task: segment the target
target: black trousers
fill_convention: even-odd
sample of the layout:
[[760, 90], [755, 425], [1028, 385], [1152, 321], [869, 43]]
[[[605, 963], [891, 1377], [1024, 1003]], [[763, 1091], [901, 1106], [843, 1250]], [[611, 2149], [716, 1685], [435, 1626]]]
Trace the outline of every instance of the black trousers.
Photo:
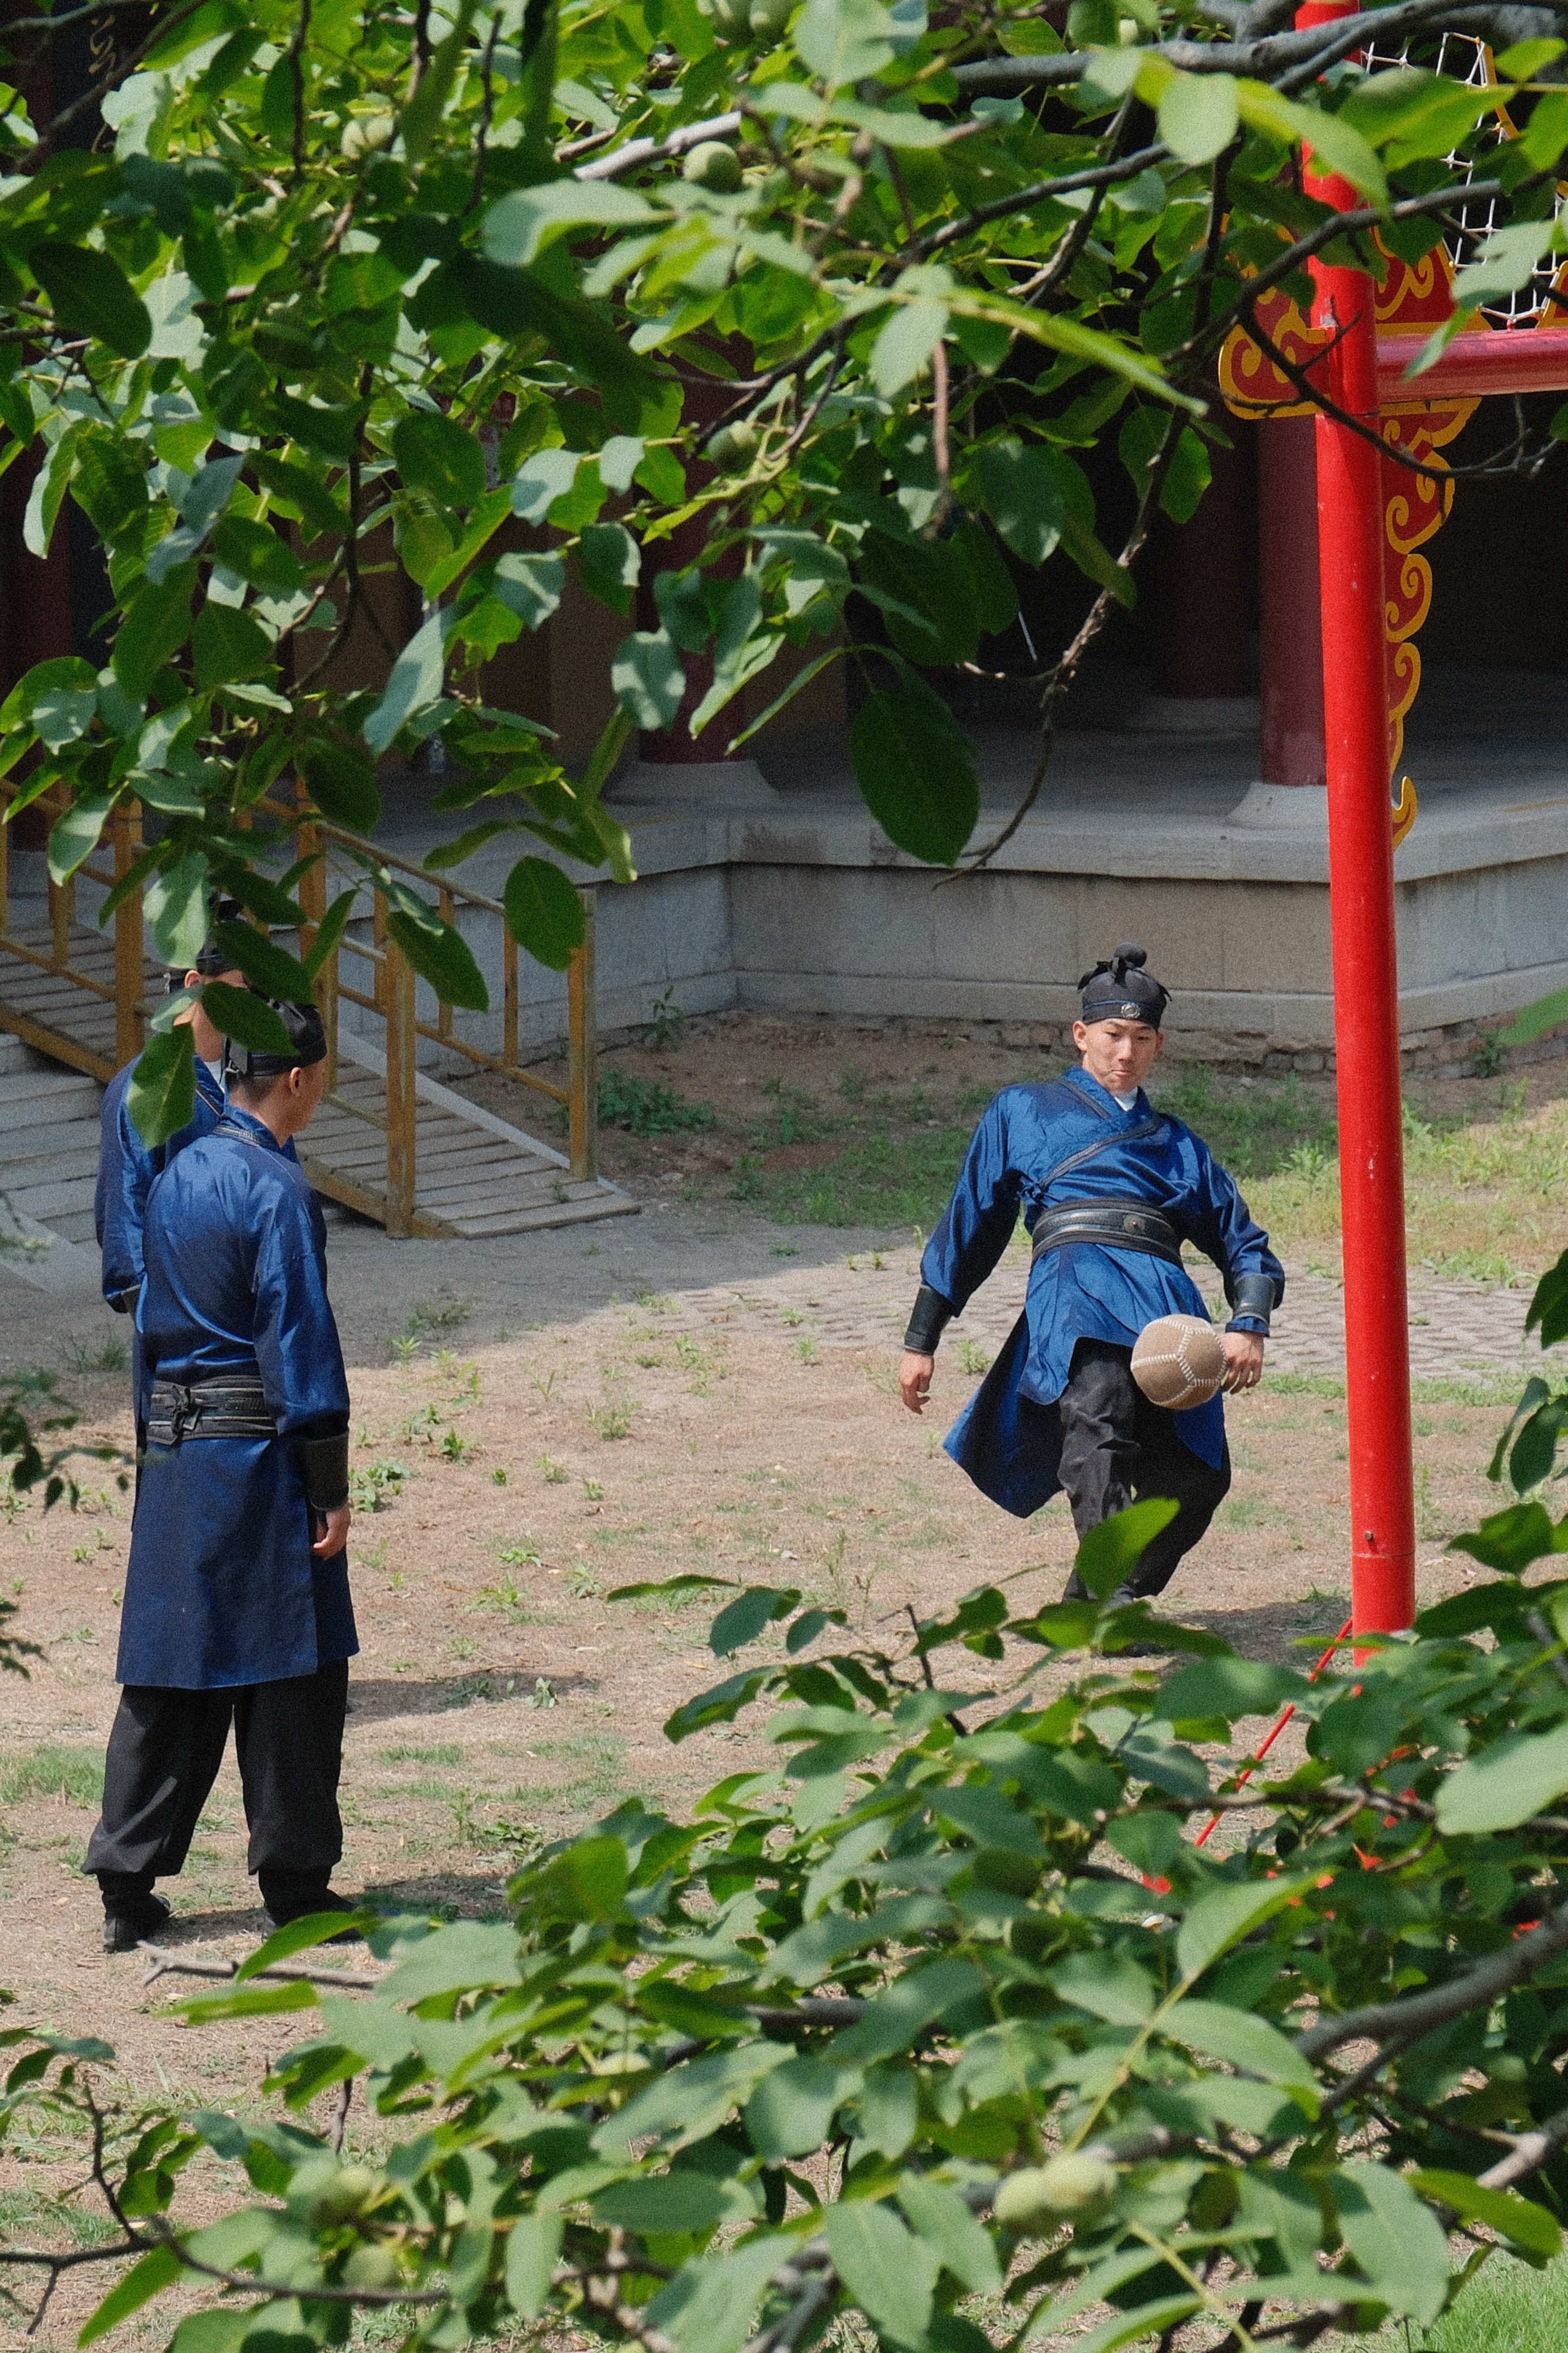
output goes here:
[[[1173, 1415], [1145, 1398], [1131, 1376], [1130, 1348], [1082, 1338], [1075, 1345], [1068, 1385], [1057, 1404], [1062, 1440], [1059, 1472], [1079, 1538], [1137, 1499], [1163, 1496], [1178, 1502], [1178, 1515], [1153, 1540], [1119, 1592], [1123, 1599], [1152, 1597], [1165, 1588], [1183, 1556], [1201, 1540], [1231, 1482], [1228, 1448], [1218, 1470], [1205, 1462], [1180, 1440]], [[1068, 1599], [1089, 1598], [1075, 1570], [1065, 1593]]]
[[178, 1873], [221, 1765], [232, 1722], [249, 1838], [248, 1868], [258, 1878], [264, 1901], [324, 1887], [343, 1850], [337, 1797], [347, 1701], [348, 1663], [326, 1664], [310, 1675], [214, 1691], [127, 1685], [122, 1691], [107, 1752], [103, 1812], [89, 1844], [83, 1872], [100, 1877], [106, 1900], [147, 1893], [155, 1878]]

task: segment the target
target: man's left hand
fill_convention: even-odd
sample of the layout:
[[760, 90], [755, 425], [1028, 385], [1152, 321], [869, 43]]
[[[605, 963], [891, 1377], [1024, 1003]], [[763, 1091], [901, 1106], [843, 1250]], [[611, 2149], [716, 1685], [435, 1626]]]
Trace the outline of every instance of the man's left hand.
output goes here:
[[1226, 1331], [1221, 1336], [1227, 1366], [1220, 1387], [1228, 1394], [1249, 1389], [1258, 1385], [1262, 1377], [1265, 1344], [1263, 1335], [1254, 1333]]

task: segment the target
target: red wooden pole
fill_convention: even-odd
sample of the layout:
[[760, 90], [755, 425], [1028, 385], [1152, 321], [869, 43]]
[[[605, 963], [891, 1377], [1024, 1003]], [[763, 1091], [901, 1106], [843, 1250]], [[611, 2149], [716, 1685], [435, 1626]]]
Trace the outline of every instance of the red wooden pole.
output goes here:
[[[1374, 443], [1322, 414], [1316, 420], [1331, 929], [1340, 1124], [1354, 1630], [1358, 1632], [1407, 1628], [1415, 1615], [1414, 1521], [1395, 928], [1384, 650], [1384, 521], [1381, 453]], [[1379, 406], [1373, 281], [1364, 272], [1314, 263], [1314, 320], [1338, 334], [1325, 370], [1330, 394], [1342, 408], [1376, 427]], [[1309, 173], [1310, 192], [1344, 209], [1361, 200], [1342, 179]], [[1298, 13], [1299, 26], [1325, 23], [1352, 12], [1353, 0], [1315, 0]]]

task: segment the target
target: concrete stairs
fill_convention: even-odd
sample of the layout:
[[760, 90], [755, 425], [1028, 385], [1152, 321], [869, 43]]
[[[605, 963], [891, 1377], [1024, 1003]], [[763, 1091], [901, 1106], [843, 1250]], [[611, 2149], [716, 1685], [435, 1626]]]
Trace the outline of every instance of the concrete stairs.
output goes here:
[[0, 1269], [46, 1291], [95, 1290], [100, 1280], [93, 1209], [100, 1143], [100, 1108], [104, 1090], [98, 1081], [64, 1067], [13, 1037], [0, 1035]]

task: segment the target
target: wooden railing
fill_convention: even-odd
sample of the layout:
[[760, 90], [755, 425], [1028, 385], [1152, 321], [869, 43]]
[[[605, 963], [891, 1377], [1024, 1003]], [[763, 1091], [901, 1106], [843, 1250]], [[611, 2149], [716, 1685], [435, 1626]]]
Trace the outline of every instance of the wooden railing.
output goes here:
[[[297, 892], [309, 920], [300, 934], [301, 953], [309, 954], [336, 883], [363, 892], [370, 939], [342, 936], [317, 978], [317, 994], [329, 1036], [329, 1098], [342, 1111], [385, 1131], [385, 1194], [319, 1163], [309, 1164], [317, 1187], [384, 1224], [393, 1236], [448, 1230], [417, 1210], [417, 1053], [421, 1039], [531, 1090], [567, 1112], [570, 1179], [592, 1184], [597, 1177], [594, 892], [584, 891], [585, 938], [568, 967], [567, 1075], [564, 1087], [545, 1080], [520, 1063], [519, 953], [500, 902], [445, 876], [435, 883], [437, 911], [451, 924], [468, 908], [496, 920], [502, 946], [501, 1051], [492, 1054], [458, 1034], [452, 1007], [439, 1003], [433, 1023], [418, 1018], [416, 973], [387, 927], [387, 894], [364, 870], [366, 863], [406, 876], [428, 892], [434, 880], [421, 867], [311, 813], [265, 801], [259, 810], [295, 829], [299, 856], [314, 858]], [[101, 933], [77, 919], [75, 881], [48, 885], [47, 936], [12, 928], [10, 907], [11, 827], [0, 822], [0, 1027], [57, 1059], [105, 1081], [142, 1050], [151, 1006], [141, 890], [129, 891], [114, 909], [112, 965], [100, 950]], [[384, 1113], [350, 1099], [339, 1087], [340, 1005], [346, 1002], [381, 1018], [384, 1025]], [[143, 848], [139, 807], [121, 804], [102, 846], [79, 872], [108, 889], [128, 872]], [[41, 1015], [8, 998], [3, 974], [10, 958], [63, 982]], [[367, 966], [364, 987], [351, 985], [341, 970], [345, 957]], [[50, 821], [60, 813], [53, 794], [37, 803]], [[0, 805], [8, 804], [17, 787], [0, 779]], [[107, 1022], [93, 1008], [113, 1008], [112, 1046]]]
[[[141, 892], [134, 889], [120, 902], [112, 918], [113, 966], [99, 954], [80, 962], [83, 949], [97, 948], [102, 934], [77, 923], [77, 878], [47, 885], [47, 944], [12, 929], [10, 903], [12, 827], [0, 822], [0, 1027], [51, 1056], [104, 1082], [141, 1051], [145, 1039], [146, 977]], [[7, 1002], [3, 976], [3, 959], [12, 958], [68, 984], [58, 996], [60, 1013], [67, 1016], [72, 990], [113, 1008], [112, 1046], [105, 1024], [94, 1021], [88, 1036], [56, 1025], [54, 995], [46, 1014]], [[140, 807], [134, 803], [117, 807], [100, 849], [78, 871], [80, 876], [109, 890], [130, 871], [142, 849]], [[34, 804], [50, 822], [64, 810], [63, 791], [57, 786]], [[0, 801], [7, 809], [18, 786], [0, 779]]]

